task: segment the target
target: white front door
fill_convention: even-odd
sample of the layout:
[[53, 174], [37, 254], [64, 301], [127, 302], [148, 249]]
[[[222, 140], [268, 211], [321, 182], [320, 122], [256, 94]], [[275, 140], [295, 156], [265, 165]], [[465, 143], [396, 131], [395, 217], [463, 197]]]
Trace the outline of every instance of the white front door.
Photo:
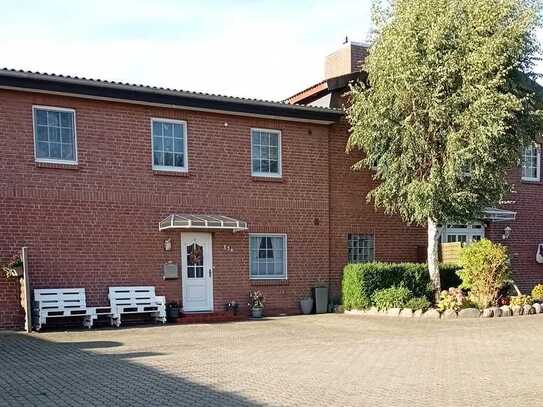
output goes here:
[[200, 311], [213, 311], [213, 293], [212, 238], [210, 233], [182, 233], [181, 240], [182, 285], [183, 303], [183, 312]]

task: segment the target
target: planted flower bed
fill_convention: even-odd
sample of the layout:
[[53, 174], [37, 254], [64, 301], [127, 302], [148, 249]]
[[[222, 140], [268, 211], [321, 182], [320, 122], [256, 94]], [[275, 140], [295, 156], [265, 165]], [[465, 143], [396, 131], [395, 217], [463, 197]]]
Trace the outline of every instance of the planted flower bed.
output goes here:
[[502, 245], [484, 239], [466, 247], [461, 254], [459, 265], [441, 265], [440, 270], [442, 287], [447, 288], [441, 292], [438, 303], [432, 304], [432, 292], [427, 269], [425, 264], [403, 263], [399, 264], [379, 263], [349, 264], [345, 267], [342, 284], [342, 294], [343, 304], [346, 313], [441, 319], [493, 317], [536, 314], [543, 312], [543, 284], [533, 288], [532, 295], [522, 295], [516, 286], [510, 279], [509, 260], [506, 248]]

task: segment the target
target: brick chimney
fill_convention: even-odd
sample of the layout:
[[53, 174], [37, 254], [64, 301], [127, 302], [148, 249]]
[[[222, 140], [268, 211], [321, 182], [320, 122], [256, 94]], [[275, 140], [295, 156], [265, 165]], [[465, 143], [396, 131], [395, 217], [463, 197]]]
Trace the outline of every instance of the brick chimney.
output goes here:
[[364, 60], [368, 53], [368, 45], [364, 43], [354, 42], [348, 42], [339, 49], [325, 58], [325, 79], [328, 79], [360, 71]]

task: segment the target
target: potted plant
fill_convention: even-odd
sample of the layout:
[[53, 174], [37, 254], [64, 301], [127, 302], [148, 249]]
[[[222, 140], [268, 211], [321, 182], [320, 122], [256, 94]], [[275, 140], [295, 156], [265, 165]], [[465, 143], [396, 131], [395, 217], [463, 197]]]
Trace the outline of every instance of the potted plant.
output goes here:
[[14, 254], [7, 263], [2, 269], [4, 273], [6, 278], [19, 277], [23, 275], [23, 262], [21, 258], [18, 254]]
[[313, 309], [313, 305], [314, 303], [313, 298], [309, 295], [304, 296], [300, 301], [300, 306], [302, 313], [306, 315], [311, 313]]
[[259, 291], [249, 292], [249, 301], [248, 305], [251, 312], [253, 318], [262, 318], [263, 314], [264, 304], [265, 301], [263, 293]]
[[239, 308], [239, 304], [235, 301], [230, 301], [225, 304], [225, 311], [227, 312], [231, 312], [234, 314], [232, 315], [237, 315]]
[[179, 317], [180, 313], [180, 308], [179, 304], [175, 302], [172, 302], [167, 304], [167, 318], [170, 320], [175, 320]]

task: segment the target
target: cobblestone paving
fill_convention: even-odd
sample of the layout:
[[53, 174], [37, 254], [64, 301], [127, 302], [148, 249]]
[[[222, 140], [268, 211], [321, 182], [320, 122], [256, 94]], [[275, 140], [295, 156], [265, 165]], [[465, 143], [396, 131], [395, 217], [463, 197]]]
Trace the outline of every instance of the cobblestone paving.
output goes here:
[[287, 317], [254, 322], [202, 325], [136, 327], [116, 330], [98, 329], [87, 331], [50, 332], [28, 335], [22, 333], [0, 332], [0, 406], [287, 406], [496, 406], [505, 404], [514, 407], [543, 405], [543, 314], [531, 316], [490, 320], [414, 321], [391, 318], [336, 315]]

